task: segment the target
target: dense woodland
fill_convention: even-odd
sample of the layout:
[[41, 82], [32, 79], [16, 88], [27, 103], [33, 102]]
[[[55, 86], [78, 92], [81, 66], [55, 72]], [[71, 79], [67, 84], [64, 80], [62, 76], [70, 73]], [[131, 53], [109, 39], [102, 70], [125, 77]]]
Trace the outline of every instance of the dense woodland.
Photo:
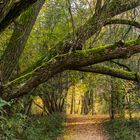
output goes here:
[[109, 140], [140, 140], [140, 47], [140, 0], [0, 0], [0, 140], [52, 140], [57, 139], [58, 135], [63, 134], [65, 129], [65, 124], [67, 121], [67, 116], [70, 114], [93, 116], [104, 116], [105, 120], [101, 123], [109, 136]]

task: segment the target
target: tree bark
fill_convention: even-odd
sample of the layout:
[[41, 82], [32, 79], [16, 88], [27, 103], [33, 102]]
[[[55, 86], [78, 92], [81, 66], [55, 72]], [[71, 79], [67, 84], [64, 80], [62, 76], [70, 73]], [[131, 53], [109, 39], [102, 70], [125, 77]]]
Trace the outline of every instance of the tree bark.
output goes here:
[[44, 3], [44, 0], [38, 0], [29, 10], [22, 15], [18, 21], [17, 21], [20, 26], [21, 27], [15, 25], [15, 28], [11, 38], [8, 45], [5, 50], [2, 59], [2, 65], [3, 63], [2, 70], [2, 81], [4, 82], [10, 79], [11, 74], [18, 64], [19, 59], [24, 49], [29, 36], [33, 26], [35, 22], [41, 8]]
[[4, 31], [7, 26], [13, 21], [24, 11], [37, 1], [38, 0], [20, 0], [16, 2], [11, 2], [11, 0], [1, 0], [0, 3], [1, 1], [0, 6], [0, 14], [1, 12], [0, 21], [0, 32]]

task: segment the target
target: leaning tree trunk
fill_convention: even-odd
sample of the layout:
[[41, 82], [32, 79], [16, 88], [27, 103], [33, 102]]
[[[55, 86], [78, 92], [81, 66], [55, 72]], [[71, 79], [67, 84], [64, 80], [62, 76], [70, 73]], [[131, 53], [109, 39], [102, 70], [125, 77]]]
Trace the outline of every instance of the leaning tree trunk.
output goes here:
[[15, 21], [15, 28], [11, 38], [7, 47], [6, 48], [2, 57], [2, 81], [4, 82], [10, 79], [11, 76], [13, 71], [16, 67], [18, 64], [19, 59], [25, 47], [27, 41], [29, 37], [31, 31], [38, 15], [41, 8], [44, 3], [44, 0], [40, 0], [37, 2], [21, 16], [19, 20]]

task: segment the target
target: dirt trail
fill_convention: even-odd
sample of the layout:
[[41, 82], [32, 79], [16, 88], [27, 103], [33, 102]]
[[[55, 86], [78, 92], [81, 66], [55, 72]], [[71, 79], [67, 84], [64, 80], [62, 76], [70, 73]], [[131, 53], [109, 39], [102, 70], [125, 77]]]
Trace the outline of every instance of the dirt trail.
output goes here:
[[97, 116], [93, 117], [85, 116], [76, 116], [70, 115], [72, 116], [68, 116], [68, 120], [66, 125], [66, 129], [63, 136], [60, 137], [56, 140], [108, 140], [108, 137], [103, 129], [102, 125], [103, 121], [105, 121], [107, 118], [103, 116]]

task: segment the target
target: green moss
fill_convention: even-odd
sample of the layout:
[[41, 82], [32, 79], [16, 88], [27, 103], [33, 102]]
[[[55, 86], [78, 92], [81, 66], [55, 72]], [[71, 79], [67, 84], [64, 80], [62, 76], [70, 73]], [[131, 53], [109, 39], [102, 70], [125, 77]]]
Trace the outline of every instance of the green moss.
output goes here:
[[115, 50], [114, 49], [118, 47], [115, 45], [109, 45], [107, 46], [103, 46], [96, 48], [85, 50], [80, 51], [76, 51], [75, 54], [75, 55], [79, 56], [77, 55], [81, 56], [88, 57], [91, 55], [96, 55], [97, 53], [97, 56], [99, 52], [100, 52], [104, 53], [107, 49]]
[[126, 46], [129, 46], [127, 47], [134, 45], [139, 45], [140, 43], [140, 39], [136, 39], [138, 40], [133, 40], [126, 42]]
[[32, 75], [33, 71], [30, 72], [17, 78], [11, 81], [4, 85], [5, 87], [17, 82], [21, 81], [21, 80], [25, 79], [31, 75]]
[[122, 73], [126, 75], [136, 76], [134, 75], [137, 73], [133, 72], [127, 71], [119, 69], [111, 68], [109, 68], [117, 72]]
[[[66, 56], [67, 57], [69, 57], [70, 55], [71, 58], [76, 57], [74, 58], [80, 59], [84, 57], [85, 58], [89, 58], [92, 54], [92, 56], [95, 55], [93, 56], [99, 55], [100, 58], [101, 56], [102, 55], [98, 53], [100, 52], [104, 53], [106, 50], [110, 49], [112, 50], [117, 48], [119, 46], [115, 45], [109, 45], [107, 46], [103, 46], [96, 48], [86, 50], [78, 51], [71, 53], [61, 54], [54, 57], [50, 59], [51, 60], [45, 59], [44, 61], [41, 65], [37, 67], [32, 71], [18, 78], [17, 78], [14, 80], [5, 85], [6, 86], [12, 83], [14, 83], [26, 78], [34, 73], [36, 70], [41, 68], [42, 67], [46, 67], [46, 70], [48, 65], [48, 64], [52, 62], [54, 62], [60, 59], [61, 59]], [[134, 40], [130, 41], [126, 43], [126, 47], [129, 46], [127, 47], [131, 47], [131, 46], [140, 44], [140, 40]], [[134, 77], [135, 75], [135, 73], [134, 72], [130, 72], [116, 69], [112, 69], [117, 72], [118, 72]]]

